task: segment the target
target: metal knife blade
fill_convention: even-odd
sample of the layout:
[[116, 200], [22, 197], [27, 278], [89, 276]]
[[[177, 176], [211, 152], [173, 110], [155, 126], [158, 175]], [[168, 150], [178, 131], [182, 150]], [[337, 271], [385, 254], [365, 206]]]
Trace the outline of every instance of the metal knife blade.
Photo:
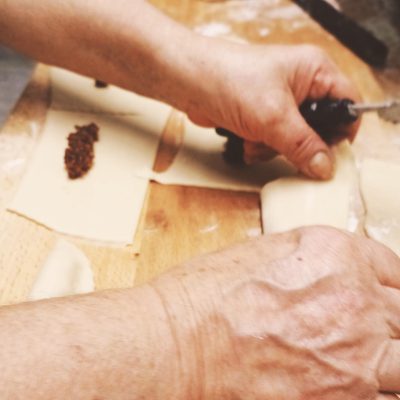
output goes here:
[[357, 117], [366, 112], [377, 112], [380, 117], [390, 122], [396, 123], [400, 123], [400, 100], [388, 100], [383, 102], [377, 103], [353, 104], [349, 104], [348, 107], [349, 111], [355, 116]]

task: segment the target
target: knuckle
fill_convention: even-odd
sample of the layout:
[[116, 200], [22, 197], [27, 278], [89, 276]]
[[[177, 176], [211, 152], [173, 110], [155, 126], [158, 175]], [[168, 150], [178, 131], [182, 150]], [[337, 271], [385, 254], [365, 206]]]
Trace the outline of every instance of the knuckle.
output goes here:
[[283, 112], [282, 107], [279, 101], [274, 100], [270, 99], [268, 99], [264, 102], [264, 106], [263, 109], [266, 110], [262, 113], [261, 118], [265, 125], [267, 125], [271, 127], [275, 126], [281, 122], [283, 117]]
[[281, 125], [285, 118], [284, 109], [285, 105], [275, 97], [271, 95], [271, 98], [263, 99], [258, 103], [259, 107], [255, 110], [253, 110], [251, 128], [250, 126], [246, 127], [247, 131], [253, 132], [252, 141], [262, 143], [274, 147], [276, 142], [279, 145], [280, 135], [276, 133], [279, 132]]
[[326, 90], [330, 89], [333, 84], [337, 82], [337, 76], [334, 77], [334, 76], [330, 67], [331, 66], [326, 63], [328, 62], [319, 62], [315, 69], [314, 73], [314, 77], [313, 81], [314, 85], [318, 85], [323, 87], [327, 89]]

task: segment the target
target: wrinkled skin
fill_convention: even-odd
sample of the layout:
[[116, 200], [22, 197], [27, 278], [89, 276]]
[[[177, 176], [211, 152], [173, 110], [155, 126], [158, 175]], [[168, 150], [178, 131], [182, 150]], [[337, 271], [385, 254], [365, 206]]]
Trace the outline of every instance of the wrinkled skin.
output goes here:
[[181, 399], [258, 400], [351, 400], [390, 398], [394, 395], [378, 393], [400, 390], [400, 345], [398, 339], [400, 332], [400, 261], [390, 250], [370, 240], [324, 227], [313, 227], [258, 239], [225, 251], [194, 261], [154, 282], [153, 286], [163, 299], [178, 346], [181, 363], [179, 379], [188, 383]]
[[[221, 77], [212, 95], [205, 101], [199, 101], [188, 110], [188, 115], [195, 123], [205, 126], [220, 126], [234, 132], [245, 139], [245, 160], [249, 163], [268, 159], [279, 153], [284, 155], [305, 174], [311, 177], [326, 179], [332, 176], [333, 156], [329, 147], [305, 121], [298, 110], [299, 105], [307, 99], [337, 98], [348, 98], [356, 101], [360, 100], [357, 90], [325, 53], [317, 47], [309, 45], [293, 46], [247, 46], [224, 43], [220, 50], [219, 58], [221, 62], [216, 64], [216, 75]], [[346, 126], [338, 126], [337, 138], [347, 137], [352, 141], [357, 131], [359, 122]], [[312, 159], [318, 153], [325, 154], [330, 164], [313, 168]]]

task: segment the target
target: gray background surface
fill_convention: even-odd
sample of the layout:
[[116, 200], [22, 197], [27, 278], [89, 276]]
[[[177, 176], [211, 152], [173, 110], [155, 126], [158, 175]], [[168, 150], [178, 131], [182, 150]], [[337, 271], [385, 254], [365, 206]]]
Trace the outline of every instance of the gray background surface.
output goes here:
[[337, 0], [345, 14], [359, 22], [363, 26], [388, 45], [390, 49], [389, 64], [387, 66], [400, 68], [400, 0]]
[[33, 62], [22, 56], [10, 50], [0, 46], [0, 127], [15, 103], [17, 101], [32, 73]]

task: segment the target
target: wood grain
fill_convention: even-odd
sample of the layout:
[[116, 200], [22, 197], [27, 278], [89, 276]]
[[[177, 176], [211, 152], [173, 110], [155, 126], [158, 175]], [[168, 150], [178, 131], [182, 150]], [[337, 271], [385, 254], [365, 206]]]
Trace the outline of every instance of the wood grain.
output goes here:
[[149, 204], [143, 236], [143, 242], [140, 255], [138, 259], [138, 269], [136, 275], [136, 284], [143, 283], [174, 266], [195, 256], [220, 249], [250, 237], [261, 235], [261, 227], [259, 201], [258, 195], [254, 194], [197, 188], [163, 185], [152, 183]]
[[56, 240], [55, 234], [42, 227], [38, 226], [26, 219], [10, 213], [3, 211], [0, 216], [0, 305], [24, 301], [29, 293], [38, 271], [54, 244]]

